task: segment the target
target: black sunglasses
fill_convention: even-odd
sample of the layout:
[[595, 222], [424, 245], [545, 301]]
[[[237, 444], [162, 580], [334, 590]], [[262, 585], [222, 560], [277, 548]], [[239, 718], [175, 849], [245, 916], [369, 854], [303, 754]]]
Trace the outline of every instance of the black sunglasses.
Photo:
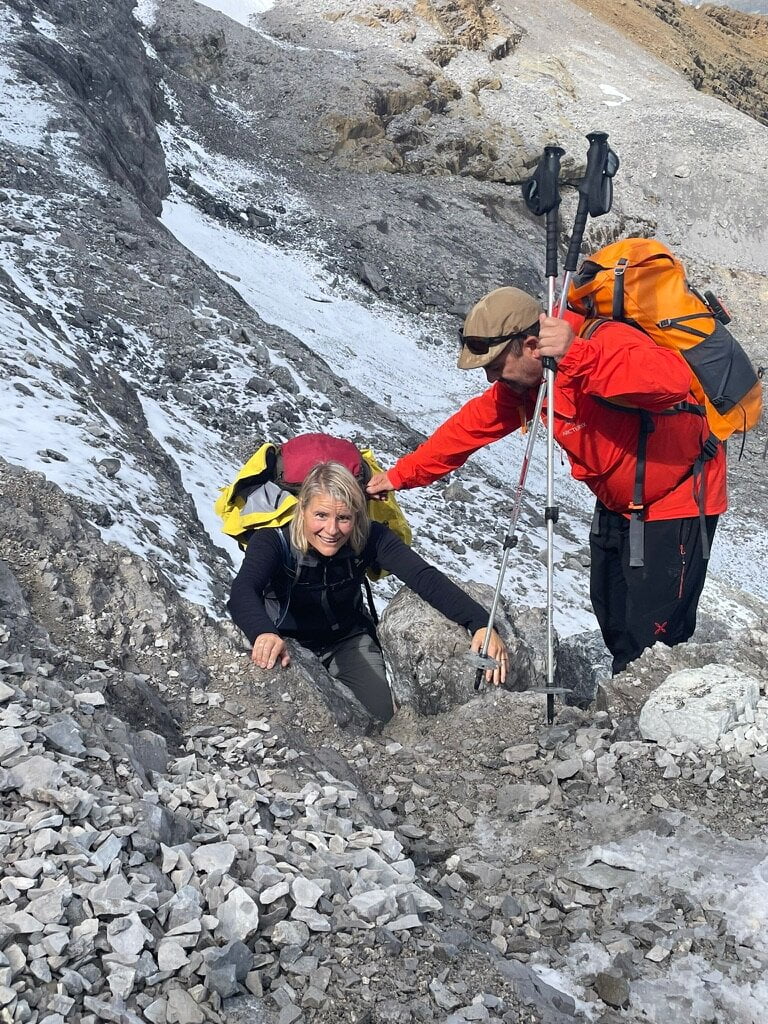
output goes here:
[[517, 340], [522, 343], [526, 338], [531, 336], [538, 337], [540, 325], [538, 321], [523, 331], [492, 337], [482, 337], [465, 335], [460, 327], [459, 332], [459, 338], [460, 344], [468, 349], [472, 354], [481, 355], [487, 354], [491, 347]]

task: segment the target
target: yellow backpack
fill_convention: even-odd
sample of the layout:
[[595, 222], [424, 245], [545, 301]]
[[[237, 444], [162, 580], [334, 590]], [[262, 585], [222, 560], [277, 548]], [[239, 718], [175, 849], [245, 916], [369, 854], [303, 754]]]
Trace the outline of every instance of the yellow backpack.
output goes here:
[[[359, 449], [350, 442], [323, 434], [305, 434], [279, 445], [267, 442], [260, 447], [241, 468], [232, 483], [221, 488], [214, 508], [222, 523], [222, 532], [233, 537], [244, 550], [252, 531], [266, 527], [283, 527], [293, 519], [297, 503], [296, 495], [305, 476], [314, 465], [324, 461], [340, 462], [354, 474], [363, 488], [372, 475], [383, 471], [370, 448]], [[388, 526], [404, 543], [411, 545], [412, 531], [394, 495], [391, 491], [384, 500], [368, 500], [367, 507], [370, 519]], [[370, 579], [376, 580], [388, 575], [387, 571], [370, 569], [366, 572]]]

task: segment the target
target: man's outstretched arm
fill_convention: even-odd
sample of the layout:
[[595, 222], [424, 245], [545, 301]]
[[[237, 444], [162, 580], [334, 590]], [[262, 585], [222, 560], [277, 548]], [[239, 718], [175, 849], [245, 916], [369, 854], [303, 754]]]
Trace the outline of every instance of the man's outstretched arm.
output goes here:
[[513, 395], [506, 387], [496, 383], [481, 395], [465, 404], [459, 411], [436, 430], [431, 437], [410, 454], [403, 457], [389, 471], [373, 475], [366, 489], [370, 496], [382, 495], [389, 491], [424, 486], [437, 480], [463, 465], [473, 452], [517, 430], [528, 416], [521, 397]]

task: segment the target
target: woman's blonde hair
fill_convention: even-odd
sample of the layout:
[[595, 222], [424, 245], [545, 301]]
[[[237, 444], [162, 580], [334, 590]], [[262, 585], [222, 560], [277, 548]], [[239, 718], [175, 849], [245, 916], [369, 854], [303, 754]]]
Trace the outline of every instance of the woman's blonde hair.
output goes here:
[[310, 546], [306, 536], [304, 520], [304, 512], [314, 497], [322, 496], [344, 504], [351, 512], [353, 525], [349, 540], [350, 547], [357, 555], [363, 550], [368, 537], [370, 526], [365, 495], [359, 483], [349, 470], [339, 463], [330, 461], [318, 464], [307, 475], [298, 494], [298, 505], [290, 526], [290, 536], [293, 547], [304, 555]]

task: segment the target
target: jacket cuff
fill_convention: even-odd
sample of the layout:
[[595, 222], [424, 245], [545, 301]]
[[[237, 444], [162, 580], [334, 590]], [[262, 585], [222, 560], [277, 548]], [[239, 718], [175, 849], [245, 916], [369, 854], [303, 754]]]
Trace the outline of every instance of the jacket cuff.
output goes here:
[[395, 490], [403, 489], [405, 485], [402, 477], [396, 465], [393, 468], [387, 471], [387, 475]]

